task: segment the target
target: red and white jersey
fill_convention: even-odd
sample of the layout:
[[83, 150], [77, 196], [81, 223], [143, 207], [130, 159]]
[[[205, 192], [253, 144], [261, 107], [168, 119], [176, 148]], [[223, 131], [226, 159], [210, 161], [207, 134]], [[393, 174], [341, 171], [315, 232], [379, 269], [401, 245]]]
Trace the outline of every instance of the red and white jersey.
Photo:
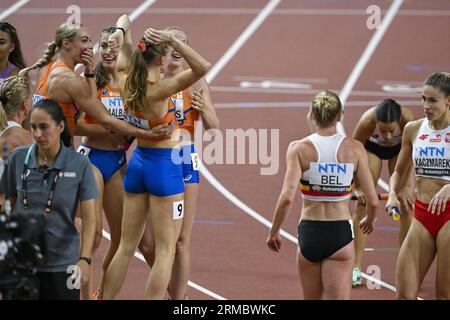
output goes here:
[[430, 128], [428, 119], [424, 119], [421, 125], [418, 133], [414, 141], [412, 155], [416, 176], [439, 179], [450, 181], [450, 126], [447, 127], [441, 130], [435, 130]]

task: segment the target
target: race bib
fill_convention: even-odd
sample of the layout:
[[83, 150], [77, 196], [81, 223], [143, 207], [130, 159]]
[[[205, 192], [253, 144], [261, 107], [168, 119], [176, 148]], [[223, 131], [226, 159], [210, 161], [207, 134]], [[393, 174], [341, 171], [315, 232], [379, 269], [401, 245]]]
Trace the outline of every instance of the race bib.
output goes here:
[[175, 107], [175, 119], [182, 122], [184, 119], [184, 110], [183, 112], [184, 106], [184, 101], [182, 92], [178, 92], [177, 95], [176, 99], [173, 100]]
[[173, 202], [173, 220], [175, 220], [182, 219], [184, 216], [184, 200], [180, 200], [182, 201], [177, 201]]
[[125, 112], [125, 110], [123, 100], [121, 97], [102, 97], [101, 100], [103, 104], [106, 108], [110, 114], [110, 115], [119, 119], [123, 119]]
[[192, 168], [194, 171], [198, 171], [200, 166], [200, 165], [199, 161], [200, 163], [199, 157], [197, 153], [191, 153], [191, 156]]
[[123, 119], [125, 121], [133, 125], [134, 126], [144, 129], [150, 129], [150, 126], [148, 121], [147, 120], [138, 118], [132, 115], [126, 114], [124, 114]]

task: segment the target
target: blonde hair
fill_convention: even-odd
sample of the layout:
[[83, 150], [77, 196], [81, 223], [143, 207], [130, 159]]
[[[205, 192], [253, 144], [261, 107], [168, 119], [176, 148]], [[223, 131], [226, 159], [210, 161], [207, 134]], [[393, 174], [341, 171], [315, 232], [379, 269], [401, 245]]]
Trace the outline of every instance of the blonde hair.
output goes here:
[[330, 91], [326, 90], [320, 92], [313, 98], [311, 108], [311, 113], [313, 118], [318, 126], [323, 127], [327, 127], [333, 124], [337, 117], [342, 111], [342, 105], [340, 100], [338, 96], [334, 93]]
[[8, 115], [13, 115], [17, 113], [19, 109], [23, 104], [29, 97], [31, 93], [31, 85], [29, 81], [26, 77], [18, 76], [18, 75], [9, 77], [0, 83], [0, 131], [2, 131], [7, 127]]
[[69, 23], [64, 23], [55, 31], [55, 37], [53, 41], [49, 43], [47, 48], [40, 59], [30, 67], [21, 70], [19, 74], [22, 76], [27, 76], [29, 72], [35, 69], [38, 69], [48, 64], [52, 59], [56, 53], [61, 49], [63, 40], [67, 39], [71, 42], [75, 37], [78, 31], [81, 29], [82, 25]]
[[183, 32], [186, 36], [186, 44], [188, 43], [187, 34], [184, 28], [181, 28], [183, 27], [172, 25], [174, 26], [169, 26], [165, 27], [164, 31], [179, 31]]

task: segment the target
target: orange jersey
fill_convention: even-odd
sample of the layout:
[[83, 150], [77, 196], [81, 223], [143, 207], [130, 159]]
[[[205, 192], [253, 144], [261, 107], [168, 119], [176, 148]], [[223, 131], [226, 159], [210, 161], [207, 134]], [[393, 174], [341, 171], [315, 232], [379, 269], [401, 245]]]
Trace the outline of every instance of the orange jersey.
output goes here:
[[[113, 87], [108, 84], [103, 87], [98, 88], [98, 96], [101, 100], [103, 104], [108, 111], [110, 115], [119, 119], [123, 119], [124, 115], [127, 111], [125, 105], [124, 107], [124, 102], [120, 95], [120, 91], [119, 88]], [[98, 123], [96, 120], [86, 115], [84, 119], [84, 123], [91, 123], [95, 124]]]
[[192, 134], [194, 134], [195, 125], [195, 121], [198, 121], [200, 115], [198, 111], [192, 108], [191, 104], [192, 102], [188, 89], [184, 89], [184, 90], [172, 96], [172, 100], [175, 107], [174, 111], [175, 115], [175, 118], [178, 122], [178, 127], [187, 130]]
[[[49, 74], [54, 69], [58, 67], [64, 67], [73, 72], [73, 70], [67, 66], [64, 62], [60, 61], [50, 62], [45, 68], [44, 73], [37, 85], [36, 92], [33, 96], [33, 104], [41, 100], [46, 99], [52, 99], [49, 95], [46, 88]], [[78, 108], [74, 102], [70, 103], [57, 101], [53, 99], [54, 100], [59, 104], [66, 118], [70, 133], [74, 135], [76, 124], [76, 118], [78, 114]]]

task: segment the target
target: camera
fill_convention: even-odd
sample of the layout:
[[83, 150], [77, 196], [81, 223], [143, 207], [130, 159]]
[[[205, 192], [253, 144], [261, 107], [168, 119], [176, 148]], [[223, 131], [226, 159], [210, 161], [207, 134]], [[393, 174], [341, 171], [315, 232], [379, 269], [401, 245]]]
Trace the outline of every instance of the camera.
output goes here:
[[[47, 253], [46, 238], [46, 230], [47, 222], [45, 214], [41, 211], [33, 210], [29, 210], [21, 212], [8, 213], [9, 209], [0, 211], [0, 295], [4, 299], [36, 299], [38, 295], [38, 282], [35, 276], [38, 267], [45, 265]], [[10, 203], [5, 203], [7, 209]]]

